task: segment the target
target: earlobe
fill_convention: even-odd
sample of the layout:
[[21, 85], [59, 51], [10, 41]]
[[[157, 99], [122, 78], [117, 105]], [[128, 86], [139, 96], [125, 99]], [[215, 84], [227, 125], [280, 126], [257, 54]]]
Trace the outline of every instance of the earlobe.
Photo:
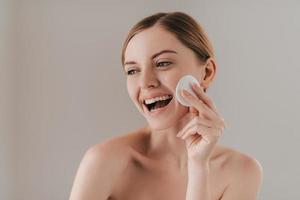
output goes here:
[[201, 87], [204, 92], [206, 92], [206, 91], [208, 87], [204, 86], [204, 84], [201, 84]]

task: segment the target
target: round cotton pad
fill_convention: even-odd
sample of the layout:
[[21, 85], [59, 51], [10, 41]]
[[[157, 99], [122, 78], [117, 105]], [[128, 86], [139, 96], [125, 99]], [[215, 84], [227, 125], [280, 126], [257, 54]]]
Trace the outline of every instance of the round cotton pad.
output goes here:
[[183, 105], [189, 107], [187, 106], [192, 106], [181, 96], [181, 92], [184, 88], [186, 90], [194, 96], [197, 97], [197, 96], [194, 92], [191, 86], [192, 83], [197, 83], [200, 87], [200, 85], [196, 78], [191, 75], [184, 75], [178, 82], [176, 88], [176, 99]]

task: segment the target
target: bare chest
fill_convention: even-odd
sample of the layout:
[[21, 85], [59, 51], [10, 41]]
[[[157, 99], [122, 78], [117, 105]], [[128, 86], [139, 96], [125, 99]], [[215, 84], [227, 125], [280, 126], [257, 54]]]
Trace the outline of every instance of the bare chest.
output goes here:
[[[185, 200], [187, 186], [188, 180], [188, 170], [179, 170], [168, 168], [151, 169], [144, 166], [138, 166], [130, 165], [127, 169], [122, 176], [116, 184], [110, 199], [113, 200], [131, 200], [135, 199], [144, 200], [164, 200], [168, 199], [177, 200]], [[218, 172], [213, 172], [210, 178], [211, 182], [211, 186], [214, 198], [216, 200], [220, 199], [221, 196], [225, 187], [225, 182]]]
[[112, 196], [114, 200], [131, 200], [135, 199], [144, 200], [163, 200], [167, 199], [180, 200], [184, 200], [187, 180], [185, 177], [176, 175], [171, 176], [170, 174], [163, 174], [151, 172], [143, 172], [145, 173], [131, 171], [126, 173], [122, 179], [117, 183]]

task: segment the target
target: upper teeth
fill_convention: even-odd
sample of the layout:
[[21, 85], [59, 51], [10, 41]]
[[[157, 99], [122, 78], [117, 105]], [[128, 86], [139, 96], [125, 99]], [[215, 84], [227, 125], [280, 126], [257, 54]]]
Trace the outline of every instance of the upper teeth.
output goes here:
[[172, 97], [173, 96], [167, 95], [164, 96], [156, 97], [155, 98], [147, 99], [145, 101], [146, 104], [151, 104], [157, 101], [160, 101], [168, 99]]

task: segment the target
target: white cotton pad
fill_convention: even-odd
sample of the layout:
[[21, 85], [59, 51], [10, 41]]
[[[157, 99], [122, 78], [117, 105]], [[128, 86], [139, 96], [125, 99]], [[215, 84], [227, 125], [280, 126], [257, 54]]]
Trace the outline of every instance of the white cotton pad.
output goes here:
[[200, 87], [200, 85], [196, 78], [191, 75], [184, 75], [178, 82], [176, 88], [176, 99], [183, 105], [189, 107], [187, 106], [192, 106], [181, 96], [181, 92], [184, 88], [186, 90], [194, 96], [197, 97], [197, 96], [194, 92], [192, 88], [192, 83], [197, 83]]

